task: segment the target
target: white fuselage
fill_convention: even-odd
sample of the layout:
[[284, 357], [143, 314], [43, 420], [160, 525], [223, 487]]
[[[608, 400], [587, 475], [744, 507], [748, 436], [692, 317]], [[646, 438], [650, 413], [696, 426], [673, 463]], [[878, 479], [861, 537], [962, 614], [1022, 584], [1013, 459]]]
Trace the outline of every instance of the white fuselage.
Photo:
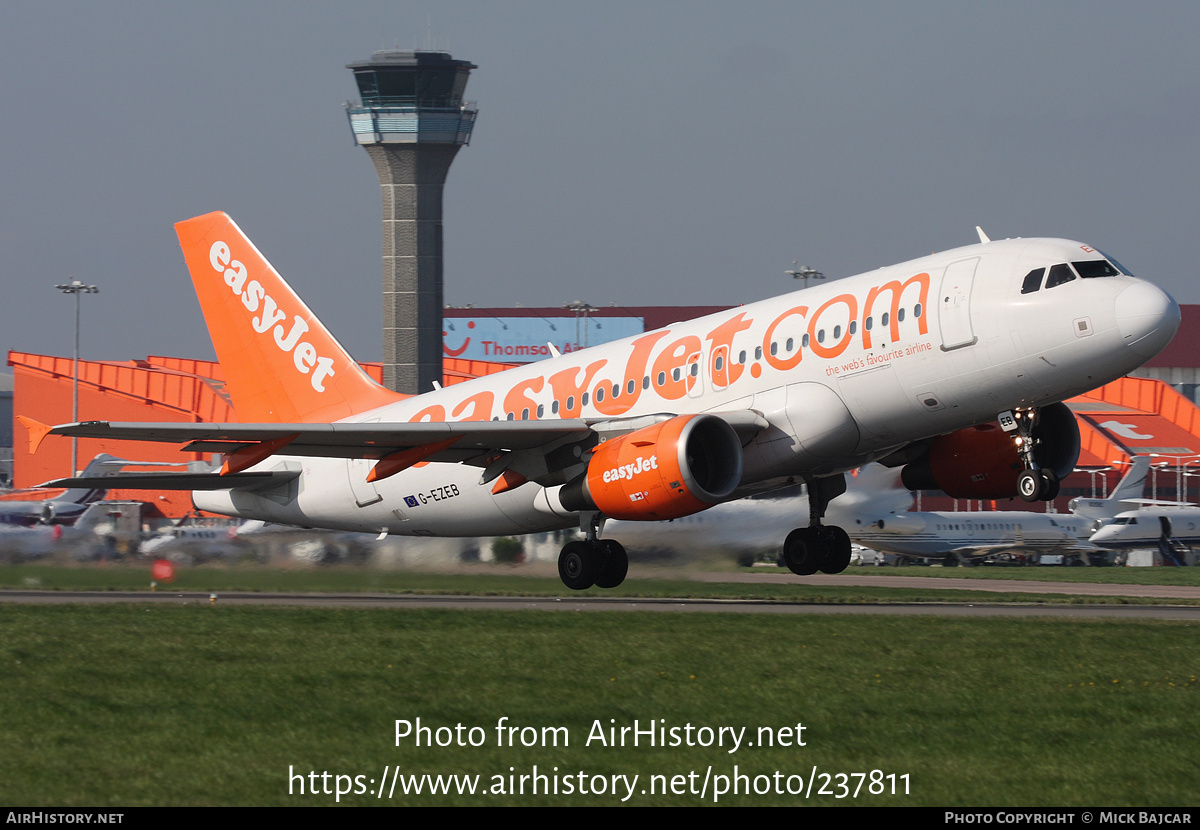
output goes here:
[[1200, 506], [1178, 506], [1174, 507], [1149, 507], [1121, 513], [1111, 522], [1099, 528], [1090, 537], [1091, 543], [1108, 548], [1128, 548], [1153, 546], [1164, 534], [1162, 519], [1167, 519], [1171, 536], [1185, 544], [1200, 544]]
[[[1129, 276], [1081, 279], [1022, 295], [1022, 279], [1030, 270], [1102, 256], [1091, 248], [1065, 239], [1000, 240], [941, 253], [423, 394], [346, 420], [353, 422], [483, 421], [582, 418], [594, 421], [660, 413], [717, 413], [754, 409], [770, 423], [745, 446], [742, 482], [734, 497], [780, 485], [802, 475], [824, 475], [860, 466], [909, 443], [994, 419], [1000, 412], [1017, 406], [1037, 407], [1074, 396], [1128, 373], [1163, 347], [1174, 331], [1178, 306], [1154, 286]], [[576, 526], [578, 518], [562, 513], [539, 484], [528, 483], [495, 496], [476, 466], [442, 463], [420, 465], [374, 483], [367, 482], [370, 460], [274, 457], [253, 469], [298, 469], [302, 475], [282, 490], [195, 492], [196, 506], [210, 511], [289, 524], [414, 535], [492, 536]]]
[[962, 511], [958, 512], [918, 512], [898, 514], [872, 522], [848, 524], [843, 527], [855, 542], [878, 551], [923, 558], [944, 558], [948, 556], [983, 557], [1003, 552], [1048, 553], [1079, 547], [1089, 534], [1090, 520], [1080, 516], [1019, 511]]

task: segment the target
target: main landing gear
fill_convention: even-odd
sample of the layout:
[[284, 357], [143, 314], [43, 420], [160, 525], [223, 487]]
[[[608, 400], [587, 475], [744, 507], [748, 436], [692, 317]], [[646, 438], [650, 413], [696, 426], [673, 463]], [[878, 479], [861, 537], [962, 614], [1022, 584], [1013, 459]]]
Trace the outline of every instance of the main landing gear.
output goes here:
[[849, 565], [851, 556], [851, 540], [841, 527], [819, 525], [814, 527], [797, 528], [789, 533], [783, 545], [783, 560], [789, 570], [798, 575], [811, 575], [819, 571], [830, 574], [841, 573]]
[[1025, 469], [1018, 477], [1017, 486], [1018, 494], [1025, 502], [1051, 501], [1058, 496], [1060, 489], [1060, 482], [1054, 470], [1040, 467], [1035, 458], [1034, 449], [1036, 444], [1031, 432], [1037, 423], [1039, 412], [1034, 409], [1017, 409], [1001, 413], [998, 420], [1004, 430], [1012, 436]]
[[851, 556], [851, 542], [847, 533], [841, 527], [821, 525], [821, 520], [830, 501], [845, 491], [846, 487], [844, 475], [823, 478], [805, 477], [810, 507], [809, 526], [795, 529], [788, 534], [783, 545], [783, 562], [796, 575], [812, 575], [819, 571], [830, 574], [840, 573], [848, 567]]
[[597, 536], [599, 520], [590, 518], [585, 528], [588, 539], [569, 542], [561, 550], [558, 562], [559, 575], [564, 584], [572, 590], [584, 590], [594, 586], [602, 588], [615, 588], [624, 581], [628, 570], [628, 556], [621, 544], [612, 539], [600, 540]]

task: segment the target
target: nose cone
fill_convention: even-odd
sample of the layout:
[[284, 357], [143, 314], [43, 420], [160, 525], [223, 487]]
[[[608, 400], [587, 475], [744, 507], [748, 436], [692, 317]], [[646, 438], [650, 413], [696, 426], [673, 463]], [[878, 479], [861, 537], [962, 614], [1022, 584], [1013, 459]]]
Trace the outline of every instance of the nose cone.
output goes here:
[[1116, 301], [1116, 315], [1118, 326], [1126, 346], [1141, 358], [1148, 359], [1159, 353], [1173, 338], [1180, 324], [1180, 308], [1170, 295], [1150, 283], [1138, 281], [1119, 294]]

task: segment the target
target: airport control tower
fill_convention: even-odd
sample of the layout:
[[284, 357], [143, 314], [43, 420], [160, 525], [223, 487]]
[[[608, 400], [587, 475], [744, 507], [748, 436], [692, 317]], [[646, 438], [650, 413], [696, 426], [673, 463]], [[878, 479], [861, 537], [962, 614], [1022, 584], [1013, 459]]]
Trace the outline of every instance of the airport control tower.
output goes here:
[[448, 169], [459, 148], [468, 143], [478, 110], [462, 98], [472, 64], [435, 51], [386, 51], [374, 53], [368, 61], [351, 64], [362, 102], [347, 104], [347, 113], [356, 143], [365, 148], [381, 181], [383, 212], [383, 354], [385, 387], [413, 395], [430, 391], [434, 381], [442, 381], [442, 319], [443, 295], [442, 236], [442, 193]]

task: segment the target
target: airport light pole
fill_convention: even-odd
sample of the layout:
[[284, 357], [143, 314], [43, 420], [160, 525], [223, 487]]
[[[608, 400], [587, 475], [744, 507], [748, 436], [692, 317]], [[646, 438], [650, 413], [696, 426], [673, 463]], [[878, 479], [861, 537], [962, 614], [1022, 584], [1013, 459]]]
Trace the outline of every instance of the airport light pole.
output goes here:
[[[1109, 467], [1076, 467], [1072, 472], [1088, 474], [1090, 478], [1091, 494], [1091, 498], [1096, 498], [1096, 476], [1106, 472], [1112, 468]], [[1104, 477], [1105, 485], [1105, 498], [1107, 495], [1106, 476]]]
[[[820, 280], [825, 279], [825, 275], [815, 269], [805, 266], [801, 266], [797, 269], [785, 271], [786, 275], [790, 276], [794, 279], [799, 279], [803, 280], [803, 289], [807, 289], [809, 279]], [[795, 267], [796, 262], [792, 263]]]
[[[76, 279], [72, 278], [70, 283], [56, 285], [55, 288], [68, 295], [74, 295], [75, 302], [74, 346], [73, 369], [73, 398], [72, 421], [78, 423], [78, 368], [80, 348], [80, 295], [98, 293], [98, 287], [93, 285], [87, 285]], [[72, 437], [71, 471], [69, 475], [74, 476], [77, 470], [77, 438]]]
[[[1176, 502], [1187, 503], [1186, 476], [1186, 468], [1195, 463], [1200, 456], [1194, 454], [1190, 455], [1180, 455], [1176, 456]], [[1184, 458], [1191, 459], [1185, 463]]]
[[580, 348], [579, 340], [580, 328], [580, 319], [582, 315], [584, 340], [583, 345], [585, 349], [589, 344], [589, 336], [588, 329], [590, 312], [600, 310], [587, 303], [579, 300], [570, 303], [564, 304], [563, 308], [574, 312], [576, 320], [576, 332], [575, 345], [576, 349]]

